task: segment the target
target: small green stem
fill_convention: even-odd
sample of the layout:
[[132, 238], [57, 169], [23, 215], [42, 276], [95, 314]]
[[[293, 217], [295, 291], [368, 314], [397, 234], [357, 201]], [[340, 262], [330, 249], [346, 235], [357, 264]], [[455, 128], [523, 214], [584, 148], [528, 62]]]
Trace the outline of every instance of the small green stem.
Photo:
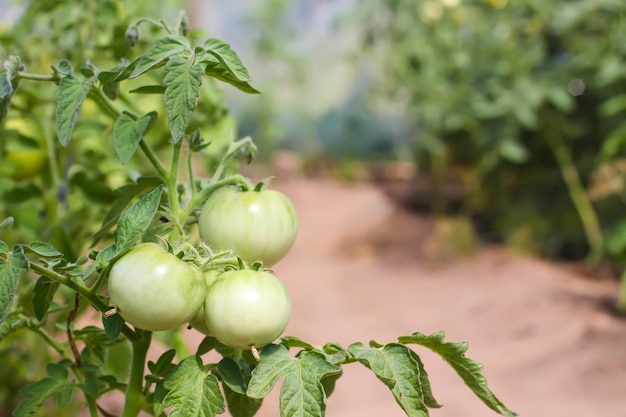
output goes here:
[[[99, 297], [88, 288], [55, 271], [52, 270], [31, 261], [30, 266], [31, 269], [41, 275], [56, 281], [66, 286], [75, 291], [88, 300], [90, 304], [100, 312], [106, 312], [110, 307], [102, 301]], [[132, 340], [137, 338], [135, 332], [126, 325], [121, 330], [128, 339]]]
[[138, 331], [139, 337], [132, 341], [132, 357], [130, 373], [128, 384], [126, 391], [124, 408], [120, 417], [137, 417], [144, 406], [147, 404], [142, 392], [143, 388], [144, 372], [148, 349], [150, 345], [152, 333], [147, 331]]
[[235, 142], [230, 145], [227, 151], [220, 161], [210, 182], [212, 184], [222, 179], [223, 172], [225, 169], [229, 160], [239, 151], [245, 147], [250, 146], [255, 147], [255, 145], [250, 137], [246, 137]]
[[209, 183], [211, 184], [193, 196], [193, 197], [187, 205], [181, 212], [180, 216], [178, 217], [181, 223], [185, 221], [198, 204], [205, 200], [214, 192], [218, 189], [226, 186], [233, 185], [240, 186], [246, 190], [254, 189], [251, 183], [246, 178], [239, 174], [227, 177], [220, 181]]
[[28, 73], [24, 72], [20, 72], [17, 74], [18, 78], [39, 81], [51, 81], [55, 82], [58, 81], [58, 76], [54, 74], [50, 75], [45, 75]]
[[[114, 119], [116, 120], [122, 113], [103, 92], [100, 88], [94, 86], [90, 92], [90, 97], [94, 99], [94, 101]], [[142, 151], [149, 160], [155, 169], [163, 179], [168, 178], [168, 172], [163, 164], [145, 141], [144, 138], [140, 140], [139, 145]]]
[[64, 348], [48, 335], [42, 328], [37, 326], [32, 328], [34, 332], [38, 334], [46, 343], [60, 355], [65, 358], [64, 352]]
[[600, 224], [596, 213], [586, 193], [581, 179], [573, 158], [569, 149], [555, 130], [551, 129], [546, 132], [546, 137], [551, 147], [571, 198], [581, 220], [590, 249], [586, 261], [591, 264], [596, 265], [602, 256], [604, 241]]
[[181, 210], [178, 193], [178, 167], [179, 161], [183, 140], [179, 140], [174, 146], [172, 156], [172, 158], [169, 175], [167, 178], [167, 182], [169, 197], [170, 208], [172, 212], [176, 218], [180, 219]]

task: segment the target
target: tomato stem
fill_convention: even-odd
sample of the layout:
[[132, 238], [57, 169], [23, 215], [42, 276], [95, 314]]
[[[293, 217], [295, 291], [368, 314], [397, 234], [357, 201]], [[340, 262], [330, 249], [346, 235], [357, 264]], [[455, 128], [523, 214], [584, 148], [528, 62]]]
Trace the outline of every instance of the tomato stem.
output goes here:
[[138, 337], [132, 341], [132, 357], [130, 373], [128, 384], [126, 392], [124, 408], [120, 417], [137, 417], [145, 404], [145, 399], [142, 392], [143, 386], [145, 364], [147, 356], [148, 349], [151, 343], [152, 332], [137, 330]]
[[252, 147], [256, 150], [256, 146], [250, 137], [246, 137], [232, 143], [229, 147], [227, 151], [222, 158], [209, 184], [215, 183], [221, 179], [223, 173], [227, 166], [228, 161], [238, 152], [246, 147]]

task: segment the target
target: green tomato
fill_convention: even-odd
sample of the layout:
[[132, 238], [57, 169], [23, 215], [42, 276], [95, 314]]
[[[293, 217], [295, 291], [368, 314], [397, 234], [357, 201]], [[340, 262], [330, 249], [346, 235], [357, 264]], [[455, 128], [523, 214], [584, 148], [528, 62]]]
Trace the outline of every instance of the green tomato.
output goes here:
[[298, 222], [295, 210], [289, 199], [283, 194], [274, 190], [252, 191], [242, 191], [238, 188], [228, 187], [216, 192], [208, 199], [203, 208], [199, 221], [199, 233], [201, 238], [213, 248], [219, 250], [227, 250], [231, 249], [246, 262], [251, 263], [261, 260], [266, 267], [273, 265], [285, 256], [292, 247], [298, 232]]
[[8, 150], [5, 156], [5, 161], [12, 166], [12, 177], [17, 180], [20, 180], [32, 178], [39, 174], [44, 168], [47, 162], [47, 157], [44, 151], [37, 149], [16, 149], [16, 150]]
[[248, 270], [227, 271], [219, 276], [209, 289], [205, 303], [205, 320], [211, 334], [224, 344], [234, 348], [249, 349], [253, 346], [260, 347], [272, 342], [282, 334], [286, 327], [291, 313], [291, 304], [285, 287], [275, 276], [268, 272]]
[[[212, 336], [206, 323], [205, 318], [205, 314], [204, 301], [199, 310], [191, 320], [190, 319], [189, 325], [193, 328], [202, 333], [208, 336]], [[220, 274], [220, 271], [216, 270], [211, 270], [204, 272], [205, 284], [207, 289], [210, 287]]]
[[205, 279], [200, 270], [178, 258], [156, 243], [140, 243], [112, 265], [109, 277], [109, 292], [111, 302], [126, 321], [138, 328], [151, 331], [169, 330], [188, 322], [200, 309], [207, 293]]

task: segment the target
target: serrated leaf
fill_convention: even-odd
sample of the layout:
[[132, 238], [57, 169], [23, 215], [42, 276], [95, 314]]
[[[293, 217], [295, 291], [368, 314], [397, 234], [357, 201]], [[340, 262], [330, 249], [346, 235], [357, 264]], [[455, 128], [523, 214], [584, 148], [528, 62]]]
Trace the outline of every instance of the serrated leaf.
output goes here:
[[103, 223], [100, 229], [92, 235], [93, 241], [91, 245], [92, 247], [104, 237], [107, 235], [109, 229], [115, 225], [124, 209], [125, 209], [135, 196], [139, 195], [146, 190], [156, 188], [162, 181], [156, 177], [140, 177], [135, 184], [127, 184], [115, 190], [116, 199], [114, 204], [105, 216]]
[[120, 115], [115, 122], [113, 129], [113, 134], [114, 148], [122, 164], [126, 164], [132, 157], [135, 153], [140, 143], [150, 126], [151, 122], [157, 113], [152, 112], [136, 120], [126, 113]]
[[249, 82], [239, 80], [236, 78], [222, 66], [220, 62], [215, 60], [207, 60], [206, 64], [205, 73], [206, 75], [227, 83], [233, 86], [243, 92], [250, 94], [260, 94], [260, 92], [253, 87]]
[[490, 408], [498, 413], [508, 417], [513, 417], [518, 415], [507, 408], [493, 393], [488, 387], [486, 378], [481, 373], [483, 367], [480, 363], [464, 356], [468, 348], [467, 343], [458, 343], [444, 342], [445, 333], [439, 332], [427, 336], [421, 333], [417, 332], [409, 336], [398, 337], [398, 341], [403, 344], [416, 344], [427, 348], [442, 357], [457, 373], [471, 390]]
[[164, 95], [164, 100], [170, 129], [172, 136], [172, 140], [175, 144], [183, 137], [191, 119], [193, 113], [196, 109], [202, 81], [202, 76], [205, 71], [205, 66], [201, 63], [196, 61], [195, 55], [185, 55], [172, 56], [167, 63], [165, 68], [167, 72], [163, 82], [166, 88]]
[[304, 351], [295, 358], [291, 357], [288, 350], [285, 346], [272, 344], [264, 347], [261, 353], [261, 359], [252, 373], [247, 392], [248, 397], [263, 399], [271, 390], [281, 376], [285, 376], [280, 392], [280, 408], [282, 417], [319, 417], [325, 415], [326, 403], [326, 395], [321, 380], [331, 375], [339, 375], [342, 369], [329, 363], [321, 353], [312, 351]]
[[140, 57], [139, 61], [129, 77], [130, 80], [162, 64], [172, 57], [190, 48], [189, 41], [187, 38], [177, 35], [170, 35], [159, 39]]
[[0, 323], [0, 342], [6, 337], [13, 333], [25, 328], [29, 327], [30, 323], [29, 319], [11, 319], [9, 318]]
[[146, 85], [134, 89], [129, 91], [129, 93], [140, 94], [163, 94], [165, 91], [165, 86], [161, 85]]
[[39, 241], [35, 241], [26, 246], [25, 244], [24, 248], [27, 249], [40, 256], [48, 258], [53, 258], [63, 256], [63, 254], [56, 249], [50, 244], [46, 242]]
[[25, 398], [13, 412], [13, 417], [27, 417], [32, 415], [39, 410], [45, 401], [55, 395], [58, 406], [65, 406], [69, 401], [75, 383], [72, 381], [60, 381], [49, 378], [45, 378], [20, 390], [20, 392]]
[[106, 335], [109, 340], [113, 341], [117, 339], [121, 333], [125, 323], [124, 319], [118, 314], [113, 314], [113, 315], [106, 317], [103, 314], [102, 319], [103, 328]]
[[62, 77], [55, 97], [55, 102], [57, 106], [56, 113], [56, 127], [57, 135], [61, 144], [65, 146], [69, 143], [74, 127], [78, 118], [80, 108], [91, 88], [95, 82], [95, 78], [90, 78], [82, 80], [73, 75], [69, 75]]
[[22, 250], [21, 247], [15, 247], [7, 261], [0, 259], [0, 324], [4, 321], [11, 307], [19, 278], [29, 270], [29, 263]]
[[372, 348], [364, 346], [361, 342], [350, 345], [348, 350], [358, 361], [374, 372], [378, 379], [382, 381], [392, 392], [396, 401], [409, 417], [428, 417], [428, 410], [425, 404], [422, 388], [420, 383], [419, 368], [412, 356], [410, 350], [406, 346], [396, 343]]
[[140, 238], [147, 229], [152, 221], [158, 209], [160, 202], [162, 190], [162, 186], [160, 184], [155, 190], [147, 194], [134, 204], [130, 206], [120, 215], [114, 235], [116, 247], [118, 253], [134, 245], [138, 238]]
[[19, 71], [22, 66], [20, 56], [9, 56], [3, 63], [4, 70], [0, 73], [0, 99], [8, 98], [13, 95], [15, 83], [14, 82]]
[[53, 299], [54, 295], [59, 287], [59, 283], [43, 276], [36, 281], [32, 296], [33, 307], [36, 319], [41, 321], [46, 317], [48, 310]]
[[212, 417], [225, 411], [224, 400], [219, 386], [219, 382], [216, 376], [207, 374], [203, 367], [199, 357], [194, 356], [184, 359], [176, 368], [164, 384], [165, 388], [169, 390], [164, 399], [163, 404], [167, 407], [172, 406], [169, 417], [185, 417], [189, 416], [208, 417]]
[[4, 256], [8, 255], [9, 251], [9, 248], [6, 242], [2, 241], [0, 241], [0, 255], [4, 255]]
[[151, 373], [155, 375], [162, 376], [166, 376], [171, 371], [174, 366], [172, 362], [176, 355], [176, 349], [170, 349], [162, 354], [158, 359], [156, 363], [152, 362], [148, 362], [148, 367]]
[[11, 227], [13, 227], [12, 226], [14, 222], [14, 218], [10, 216], [6, 218], [1, 222], [0, 223], [0, 230], [5, 230]]
[[222, 40], [214, 38], [210, 38], [205, 41], [204, 46], [207, 52], [217, 58], [222, 65], [227, 69], [229, 73], [233, 75], [236, 80], [245, 82], [250, 80], [249, 74], [246, 68], [234, 50], [232, 50], [229, 44]]
[[224, 358], [218, 363], [217, 370], [223, 383], [233, 391], [240, 394], [245, 395], [246, 389], [246, 383], [239, 367], [235, 361], [230, 358]]
[[225, 398], [229, 413], [233, 417], [253, 417], [262, 405], [263, 399], [251, 398], [243, 394], [233, 391], [228, 385], [224, 385], [223, 387]]

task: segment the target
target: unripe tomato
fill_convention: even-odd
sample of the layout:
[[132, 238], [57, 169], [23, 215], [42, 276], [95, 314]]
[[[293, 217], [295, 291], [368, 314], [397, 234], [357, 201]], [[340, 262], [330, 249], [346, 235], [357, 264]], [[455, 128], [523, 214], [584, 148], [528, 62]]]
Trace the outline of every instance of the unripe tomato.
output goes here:
[[111, 269], [109, 277], [109, 291], [111, 302], [125, 320], [138, 328], [153, 331], [173, 329], [189, 321], [199, 310], [207, 294], [205, 279], [199, 269], [179, 259], [156, 243], [143, 243], [138, 245], [117, 261]]
[[205, 320], [211, 334], [225, 345], [241, 349], [249, 349], [253, 346], [260, 347], [270, 343], [280, 336], [287, 326], [291, 311], [291, 304], [285, 288], [281, 282], [275, 276], [268, 272], [248, 270], [227, 271], [219, 276], [209, 289], [205, 303]]
[[219, 250], [227, 250], [231, 249], [246, 262], [251, 263], [261, 260], [266, 267], [273, 265], [285, 256], [291, 248], [297, 235], [298, 227], [298, 222], [295, 210], [289, 199], [283, 194], [274, 190], [250, 191], [242, 191], [238, 188], [228, 187], [216, 192], [208, 199], [203, 208], [199, 221], [199, 233], [201, 238], [213, 248]]
[[39, 149], [18, 149], [7, 151], [4, 160], [12, 166], [12, 177], [17, 180], [21, 180], [31, 178], [37, 175], [44, 169], [47, 159], [45, 152]]
[[[189, 322], [190, 326], [200, 332], [208, 336], [212, 336], [206, 323], [205, 318], [205, 314], [204, 301], [200, 308], [193, 318]], [[214, 270], [211, 270], [204, 272], [205, 284], [207, 289], [210, 287], [220, 274], [220, 271]]]

